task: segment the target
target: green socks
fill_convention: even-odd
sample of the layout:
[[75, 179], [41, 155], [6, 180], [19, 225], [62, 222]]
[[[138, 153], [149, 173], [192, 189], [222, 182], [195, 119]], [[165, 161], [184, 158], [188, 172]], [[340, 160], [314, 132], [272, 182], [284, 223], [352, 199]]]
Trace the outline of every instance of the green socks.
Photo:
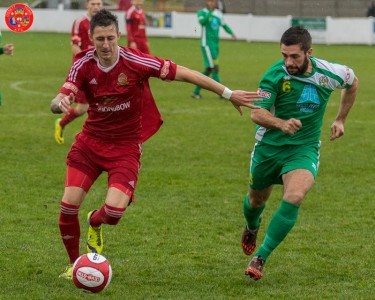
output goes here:
[[271, 253], [285, 238], [296, 222], [298, 215], [299, 206], [295, 205], [284, 200], [282, 200], [281, 204], [273, 216], [266, 231], [266, 235], [262, 244], [254, 256], [261, 256], [265, 261]]
[[243, 212], [245, 217], [248, 228], [248, 229], [253, 230], [258, 228], [260, 224], [260, 217], [265, 207], [265, 205], [261, 206], [262, 207], [255, 208], [251, 207], [248, 196], [248, 193], [244, 198]]

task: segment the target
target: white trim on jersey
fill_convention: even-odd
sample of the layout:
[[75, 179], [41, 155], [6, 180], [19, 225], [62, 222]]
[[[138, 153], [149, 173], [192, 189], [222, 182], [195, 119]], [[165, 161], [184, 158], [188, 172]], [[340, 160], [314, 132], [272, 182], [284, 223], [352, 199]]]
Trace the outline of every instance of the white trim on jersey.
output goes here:
[[92, 58], [94, 57], [94, 53], [95, 49], [93, 49], [89, 51], [84, 56], [76, 61], [71, 68], [69, 73], [68, 76], [68, 80], [72, 82], [75, 82], [78, 72], [79, 69], [88, 61]]
[[89, 17], [86, 15], [84, 15], [79, 17], [74, 21], [73, 30], [74, 34], [78, 35], [79, 33], [79, 27], [82, 21], [86, 20], [86, 19], [90, 21]]
[[161, 64], [158, 60], [150, 58], [144, 57], [139, 56], [133, 53], [129, 52], [122, 48], [120, 48], [120, 55], [127, 60], [152, 68], [156, 70], [160, 70], [161, 66]]

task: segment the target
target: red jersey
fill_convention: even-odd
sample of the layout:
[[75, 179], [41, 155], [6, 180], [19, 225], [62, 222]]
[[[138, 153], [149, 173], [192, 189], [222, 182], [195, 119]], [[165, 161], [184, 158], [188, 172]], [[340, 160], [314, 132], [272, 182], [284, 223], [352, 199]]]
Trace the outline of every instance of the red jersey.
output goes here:
[[87, 14], [76, 19], [73, 24], [71, 32], [71, 40], [72, 44], [78, 45], [81, 49], [81, 50], [85, 50], [93, 47], [93, 45], [89, 37], [90, 21], [89, 16], [88, 18]]
[[118, 10], [126, 11], [132, 6], [131, 4], [131, 0], [118, 0]]
[[138, 10], [136, 9], [134, 5], [127, 11], [126, 16], [126, 23], [127, 37], [128, 43], [136, 41], [141, 39], [146, 40], [147, 40], [146, 35], [146, 24], [145, 17], [144, 13], [142, 9]]
[[94, 49], [87, 50], [77, 54], [76, 59], [60, 92], [66, 95], [72, 93], [77, 94], [80, 90], [84, 91], [89, 105], [88, 117], [83, 126], [82, 133], [90, 137], [102, 139], [106, 141], [119, 143], [134, 142], [143, 142], [153, 135], [162, 124], [162, 120], [151, 93], [148, 81], [149, 77], [155, 77], [165, 80], [174, 80], [177, 66], [171, 61], [148, 55], [136, 50], [118, 46], [118, 60], [110, 67], [106, 68], [100, 65]]

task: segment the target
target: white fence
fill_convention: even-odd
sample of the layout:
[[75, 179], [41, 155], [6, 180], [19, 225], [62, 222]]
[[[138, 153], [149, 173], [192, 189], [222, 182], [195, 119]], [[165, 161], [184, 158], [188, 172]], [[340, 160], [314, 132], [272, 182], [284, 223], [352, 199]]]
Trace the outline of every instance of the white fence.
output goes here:
[[[327, 17], [323, 20], [325, 24], [324, 28], [309, 28], [315, 43], [332, 44], [361, 44], [370, 45], [375, 44], [375, 18], [335, 18]], [[277, 17], [265, 16], [243, 15], [226, 14], [225, 19], [228, 24], [232, 28], [239, 39], [249, 41], [255, 41], [278, 42], [283, 32], [291, 26], [292, 16]], [[198, 38], [200, 35], [200, 27], [195, 13], [182, 13], [172, 12], [168, 17], [168, 24], [170, 20], [172, 22], [166, 26], [164, 19], [165, 15], [161, 13], [150, 13], [148, 17], [156, 19], [156, 27], [148, 27], [147, 32], [149, 36], [181, 37], [192, 38]], [[34, 22], [30, 30], [36, 32], [70, 32], [73, 21], [79, 16], [86, 12], [82, 10], [66, 10], [34, 9]], [[7, 30], [4, 17], [7, 8], [0, 8], [0, 27], [3, 31]], [[120, 31], [125, 32], [124, 12], [114, 12], [119, 18]], [[230, 38], [223, 30], [222, 32], [222, 38]]]

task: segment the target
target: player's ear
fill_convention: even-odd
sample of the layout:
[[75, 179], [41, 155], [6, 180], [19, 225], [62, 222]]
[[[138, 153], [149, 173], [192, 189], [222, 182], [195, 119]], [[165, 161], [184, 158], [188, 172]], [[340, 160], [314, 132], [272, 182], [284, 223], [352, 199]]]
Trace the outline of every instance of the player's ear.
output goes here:
[[93, 41], [93, 38], [91, 34], [91, 31], [89, 29], [89, 35], [90, 41], [94, 42]]
[[312, 52], [313, 52], [313, 48], [310, 48], [307, 52], [307, 56], [311, 56]]

